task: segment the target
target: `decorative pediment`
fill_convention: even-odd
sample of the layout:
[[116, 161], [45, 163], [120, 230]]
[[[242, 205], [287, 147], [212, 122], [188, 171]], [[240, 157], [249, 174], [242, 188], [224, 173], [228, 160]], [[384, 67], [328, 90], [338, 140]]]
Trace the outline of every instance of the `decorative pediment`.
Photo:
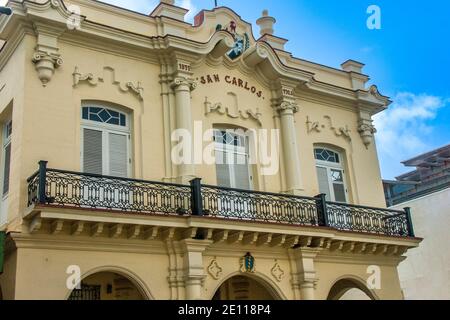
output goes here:
[[252, 25], [246, 21], [241, 18], [242, 17], [229, 8], [225, 7], [219, 7], [212, 10], [203, 10], [196, 15], [194, 19], [194, 26], [197, 30], [202, 31], [206, 29], [212, 34], [219, 30], [225, 30], [233, 34], [237, 34], [242, 35], [247, 34], [249, 42], [249, 46], [253, 46], [256, 42], [256, 40], [253, 35]]

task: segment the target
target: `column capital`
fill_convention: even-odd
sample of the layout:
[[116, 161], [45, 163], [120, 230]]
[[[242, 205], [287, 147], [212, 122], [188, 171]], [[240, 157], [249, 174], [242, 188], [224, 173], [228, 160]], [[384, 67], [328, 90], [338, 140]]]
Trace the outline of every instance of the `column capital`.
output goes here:
[[298, 112], [299, 111], [299, 107], [297, 103], [296, 102], [283, 100], [284, 101], [278, 102], [280, 103], [275, 104], [275, 110], [282, 114], [282, 113], [291, 112], [294, 114]]
[[172, 88], [175, 90], [187, 90], [191, 91], [195, 90], [197, 86], [197, 82], [192, 79], [183, 77], [176, 77], [170, 84], [171, 88]]

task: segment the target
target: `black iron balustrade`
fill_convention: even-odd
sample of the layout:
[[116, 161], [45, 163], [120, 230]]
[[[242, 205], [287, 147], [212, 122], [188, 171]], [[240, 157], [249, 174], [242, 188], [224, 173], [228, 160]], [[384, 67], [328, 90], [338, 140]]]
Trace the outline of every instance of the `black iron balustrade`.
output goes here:
[[61, 170], [47, 169], [46, 161], [41, 161], [39, 170], [28, 179], [28, 205], [53, 205], [67, 207], [101, 209], [155, 214], [207, 216], [216, 218], [260, 222], [281, 223], [302, 226], [317, 226], [333, 228], [339, 230], [405, 237], [415, 237], [409, 207], [402, 211], [352, 205], [326, 201], [323, 194], [313, 198], [290, 195], [225, 188], [201, 184], [201, 179], [193, 179], [190, 186], [178, 184], [146, 181], [96, 175]]
[[34, 204], [48, 204], [69, 207], [89, 208], [136, 212], [143, 212], [165, 214], [191, 214], [191, 190], [189, 186], [174, 184], [127, 179], [51, 169], [46, 169], [46, 162], [40, 162], [40, 170], [29, 179], [28, 196], [29, 205]]
[[203, 185], [201, 190], [203, 201], [203, 206], [204, 212], [211, 216], [222, 218], [266, 222], [270, 222], [314, 226], [318, 226], [317, 205], [317, 199], [313, 198], [292, 196], [283, 194], [278, 194], [263, 192], [246, 191], [237, 189], [225, 188]]

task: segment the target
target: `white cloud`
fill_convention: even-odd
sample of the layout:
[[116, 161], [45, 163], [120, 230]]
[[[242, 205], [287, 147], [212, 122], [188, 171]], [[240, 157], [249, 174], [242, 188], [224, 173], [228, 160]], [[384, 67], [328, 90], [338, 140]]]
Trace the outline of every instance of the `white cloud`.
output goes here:
[[433, 146], [430, 146], [427, 141], [433, 133], [432, 121], [437, 117], [439, 110], [447, 105], [450, 101], [442, 98], [425, 94], [416, 95], [412, 93], [403, 92], [396, 95], [393, 103], [388, 110], [374, 117], [375, 122], [378, 132], [376, 135], [377, 144], [383, 175], [387, 179], [391, 179], [412, 168], [405, 168], [400, 162], [424, 152], [432, 150]]
[[6, 4], [7, 0], [0, 0], [0, 6], [4, 6]]

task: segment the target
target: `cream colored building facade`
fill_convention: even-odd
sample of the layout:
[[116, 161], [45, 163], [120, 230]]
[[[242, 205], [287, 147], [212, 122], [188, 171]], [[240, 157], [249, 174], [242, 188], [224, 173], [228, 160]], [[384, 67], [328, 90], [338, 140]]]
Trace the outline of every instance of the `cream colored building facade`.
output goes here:
[[[355, 287], [374, 299], [403, 299], [397, 269], [406, 250], [417, 247], [421, 240], [414, 237], [408, 212], [386, 210], [371, 117], [389, 106], [390, 100], [378, 92], [376, 86], [367, 87], [368, 76], [362, 73], [363, 64], [349, 60], [339, 70], [296, 58], [283, 49], [287, 40], [273, 35], [274, 19], [265, 12], [258, 22], [262, 36], [255, 39], [252, 27], [228, 7], [202, 11], [196, 16], [194, 26], [183, 21], [187, 11], [163, 0], [149, 16], [90, 0], [51, 1], [9, 1], [14, 15], [0, 17], [0, 37], [7, 41], [0, 53], [0, 120], [3, 126], [1, 227], [6, 233], [4, 271], [0, 278], [3, 299], [74, 299], [81, 298], [122, 299], [336, 299]], [[181, 129], [201, 138], [205, 130], [215, 129], [216, 155], [238, 154], [248, 160], [248, 148], [238, 134], [220, 138], [225, 129], [237, 128], [247, 131], [264, 129], [279, 132], [279, 171], [263, 176], [261, 163], [229, 166], [173, 162], [173, 133]], [[73, 291], [68, 282], [79, 271], [83, 286]], [[380, 286], [367, 287], [375, 274]], [[81, 16], [72, 14], [78, 7]]]

